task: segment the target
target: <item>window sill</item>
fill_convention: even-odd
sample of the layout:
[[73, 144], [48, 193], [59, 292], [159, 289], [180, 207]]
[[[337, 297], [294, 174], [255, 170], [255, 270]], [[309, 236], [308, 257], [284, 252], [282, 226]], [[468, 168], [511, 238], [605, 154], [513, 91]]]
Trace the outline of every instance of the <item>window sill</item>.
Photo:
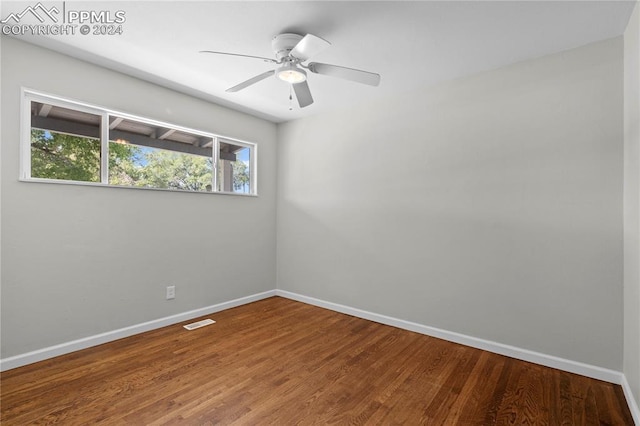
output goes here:
[[229, 196], [254, 197], [258, 197], [258, 194], [223, 192], [194, 191], [165, 188], [159, 188], [141, 187], [129, 186], [111, 185], [94, 182], [85, 182], [77, 181], [59, 180], [32, 178], [19, 178], [19, 182], [64, 185], [84, 186], [108, 188], [127, 189], [138, 190], [181, 193], [192, 194], [224, 195]]

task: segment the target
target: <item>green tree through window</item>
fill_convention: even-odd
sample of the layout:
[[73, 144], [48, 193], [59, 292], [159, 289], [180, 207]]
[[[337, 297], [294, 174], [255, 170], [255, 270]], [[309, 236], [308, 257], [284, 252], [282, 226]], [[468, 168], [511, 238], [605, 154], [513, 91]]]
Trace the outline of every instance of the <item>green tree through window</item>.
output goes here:
[[[212, 184], [213, 162], [212, 157], [207, 157], [139, 146], [125, 143], [109, 142], [109, 184], [116, 185], [196, 191], [211, 191]], [[31, 130], [31, 176], [37, 178], [92, 182], [100, 182], [100, 140], [35, 129]], [[233, 184], [234, 190], [245, 192], [250, 182], [248, 167], [244, 161], [234, 161], [233, 166]]]
[[162, 150], [150, 150], [144, 154], [145, 165], [139, 167], [140, 177], [137, 186], [185, 190], [192, 191], [210, 191], [212, 183], [212, 161], [211, 157], [205, 157]]
[[31, 129], [31, 177], [40, 178], [93, 182], [100, 182], [100, 140], [74, 136], [37, 129]]
[[114, 186], [177, 190], [191, 192], [215, 192], [247, 194], [256, 194], [254, 173], [257, 145], [253, 143], [231, 139], [207, 132], [142, 118], [138, 118], [99, 107], [33, 92], [25, 91], [24, 95], [28, 101], [23, 104], [24, 113], [30, 117], [30, 124], [27, 135], [21, 135], [21, 179], [31, 179], [85, 183]]
[[234, 190], [242, 192], [248, 192], [247, 189], [250, 184], [250, 178], [247, 164], [242, 161], [236, 161], [232, 162], [233, 172], [233, 182]]

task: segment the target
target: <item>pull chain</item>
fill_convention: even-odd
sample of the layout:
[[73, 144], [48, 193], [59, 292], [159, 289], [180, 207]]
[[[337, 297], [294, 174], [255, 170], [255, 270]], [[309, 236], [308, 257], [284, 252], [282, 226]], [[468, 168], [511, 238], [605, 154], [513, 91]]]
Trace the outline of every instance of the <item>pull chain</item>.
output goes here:
[[289, 109], [291, 112], [292, 108], [292, 85], [290, 85], [290, 89], [289, 102], [290, 106], [289, 104]]

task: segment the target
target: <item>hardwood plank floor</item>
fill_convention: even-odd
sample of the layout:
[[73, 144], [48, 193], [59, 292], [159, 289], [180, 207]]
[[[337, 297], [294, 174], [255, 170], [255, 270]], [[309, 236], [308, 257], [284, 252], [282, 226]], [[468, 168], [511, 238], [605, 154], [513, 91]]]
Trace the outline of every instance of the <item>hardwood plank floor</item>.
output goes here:
[[275, 297], [210, 315], [218, 323], [188, 332], [178, 324], [2, 373], [0, 377], [1, 421], [2, 425], [50, 424], [78, 425], [99, 424], [160, 425], [179, 424], [197, 425], [230, 424], [337, 424], [520, 425], [634, 425], [620, 386], [517, 360], [281, 298]]

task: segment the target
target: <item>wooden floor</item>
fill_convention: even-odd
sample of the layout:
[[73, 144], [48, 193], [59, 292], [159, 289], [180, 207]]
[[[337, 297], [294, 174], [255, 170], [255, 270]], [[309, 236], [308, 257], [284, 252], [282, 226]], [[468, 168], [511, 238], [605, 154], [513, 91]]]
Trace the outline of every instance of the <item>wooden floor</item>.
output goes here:
[[634, 425], [619, 386], [524, 362], [277, 297], [210, 315], [217, 323], [190, 332], [175, 325], [6, 372], [1, 375], [1, 425], [54, 424], [75, 425], [104, 424], [152, 425], [169, 424], [207, 425], [218, 424], [316, 424], [541, 425]]

